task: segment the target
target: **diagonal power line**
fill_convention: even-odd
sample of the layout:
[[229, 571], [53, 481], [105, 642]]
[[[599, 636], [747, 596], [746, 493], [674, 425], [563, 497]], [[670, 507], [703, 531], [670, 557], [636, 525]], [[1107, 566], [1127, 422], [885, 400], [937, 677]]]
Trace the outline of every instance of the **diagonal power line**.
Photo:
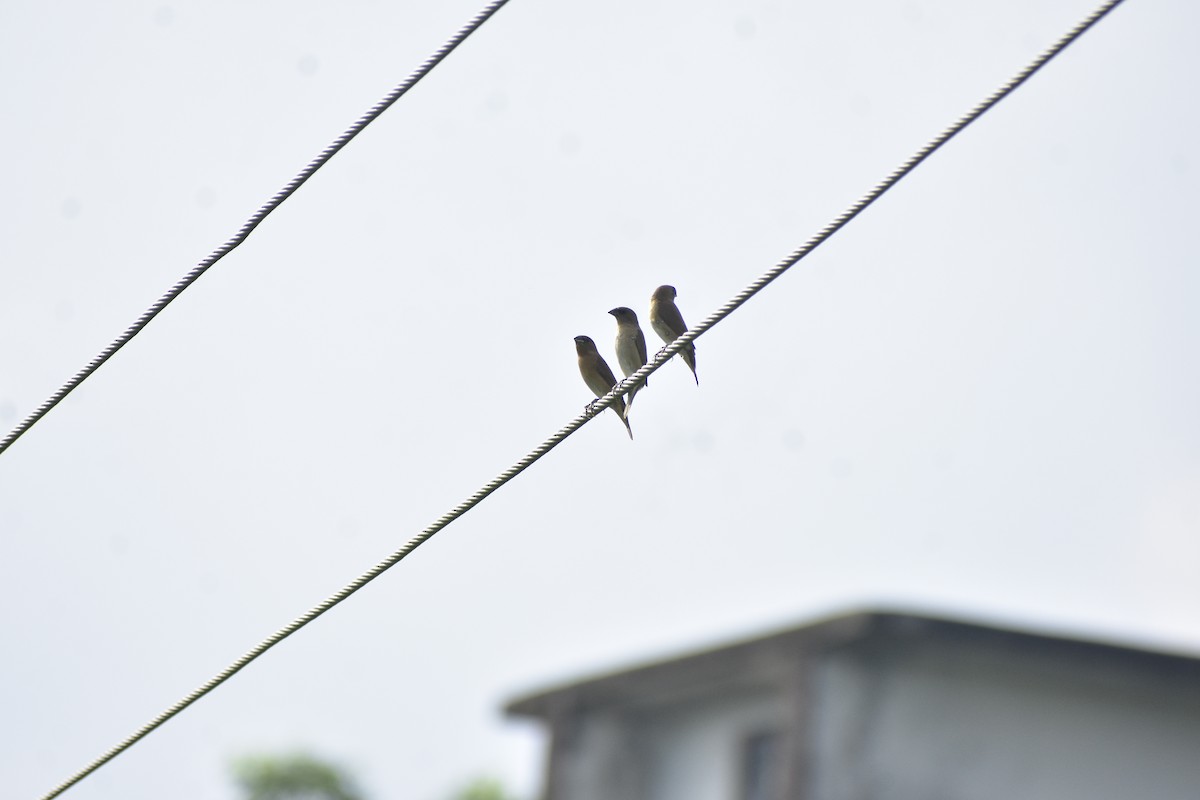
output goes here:
[[126, 750], [168, 720], [210, 692], [272, 647], [353, 594], [397, 563], [430, 538], [534, 463], [667, 361], [688, 342], [692, 341], [722, 320], [830, 237], [902, 179], [939, 148], [1007, 96], [1124, 0], [1108, 0], [1060, 38], [1006, 83], [942, 131], [845, 211], [796, 250], [720, 308], [661, 351], [647, 364], [616, 386], [613, 391], [596, 401], [587, 412], [578, 416], [513, 465], [411, 539], [398, 550], [322, 602], [260, 642], [211, 679], [178, 701], [42, 798], [50, 800]]
[[263, 220], [299, 189], [319, 169], [451, 53], [460, 44], [509, 0], [493, 0], [464, 25], [405, 79], [364, 114], [323, 150], [289, 182], [256, 211], [236, 233], [179, 280], [97, 356], [76, 373], [0, 441], [0, 454], [4, 453], [13, 443], [110, 358], [138, 334], [169, 304], [211, 267], [244, 242]]
[[[677, 339], [668, 349], [672, 355], [682, 348], [682, 343], [692, 341], [726, 317], [846, 225], [942, 146], [1010, 94], [1124, 0], [1107, 0], [1063, 35], [1008, 81], [943, 130], [814, 236], [721, 307]], [[659, 367], [669, 356], [657, 358], [621, 382], [612, 393], [596, 403], [596, 408], [607, 408], [613, 395], [620, 395]]]

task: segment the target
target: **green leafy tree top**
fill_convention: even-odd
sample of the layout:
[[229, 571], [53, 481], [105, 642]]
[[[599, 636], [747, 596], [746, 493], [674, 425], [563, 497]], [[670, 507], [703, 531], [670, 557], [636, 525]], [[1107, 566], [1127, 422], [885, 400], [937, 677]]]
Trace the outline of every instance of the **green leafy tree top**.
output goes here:
[[516, 800], [505, 792], [502, 785], [498, 780], [484, 778], [476, 780], [465, 787], [453, 796], [452, 800]]
[[344, 771], [328, 763], [303, 754], [286, 756], [251, 756], [238, 759], [232, 766], [236, 781], [243, 791], [245, 800], [363, 800], [363, 796]]

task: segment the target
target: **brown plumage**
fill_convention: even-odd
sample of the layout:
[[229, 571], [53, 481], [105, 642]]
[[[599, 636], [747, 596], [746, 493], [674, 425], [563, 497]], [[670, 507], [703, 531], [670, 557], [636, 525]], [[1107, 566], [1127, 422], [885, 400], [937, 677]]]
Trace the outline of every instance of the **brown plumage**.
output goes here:
[[[618, 307], [607, 312], [615, 317], [618, 325], [615, 347], [618, 363], [624, 375], [628, 377], [647, 363], [647, 349], [644, 335], [639, 325], [635, 312], [626, 307]], [[626, 398], [627, 405], [625, 413], [626, 419], [630, 412], [634, 398], [639, 390], [648, 385], [648, 379], [630, 390]]]
[[[575, 341], [580, 372], [586, 385], [598, 398], [608, 394], [617, 383], [616, 379], [608, 365], [599, 353], [593, 340], [586, 336], [575, 336]], [[625, 404], [623, 398], [618, 396], [610, 407], [618, 415], [632, 439], [633, 435], [628, 421], [625, 416]]]
[[[664, 285], [657, 288], [652, 295], [650, 306], [650, 318], [651, 326], [664, 342], [669, 345], [687, 331], [687, 327], [674, 301], [677, 294], [674, 286]], [[696, 372], [695, 346], [690, 342], [680, 350], [679, 354], [692, 372], [698, 386], [698, 376]]]

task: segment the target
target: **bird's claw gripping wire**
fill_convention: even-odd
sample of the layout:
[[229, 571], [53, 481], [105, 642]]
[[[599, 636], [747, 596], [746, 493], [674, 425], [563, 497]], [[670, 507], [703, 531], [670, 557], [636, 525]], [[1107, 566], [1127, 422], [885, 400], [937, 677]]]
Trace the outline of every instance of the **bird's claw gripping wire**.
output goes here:
[[[600, 398], [597, 398], [585, 405], [584, 410], [585, 415], [592, 418], [598, 414], [600, 410], [596, 408], [596, 404], [599, 402]], [[621, 386], [621, 382], [617, 382], [611, 387], [610, 391], [615, 391]]]

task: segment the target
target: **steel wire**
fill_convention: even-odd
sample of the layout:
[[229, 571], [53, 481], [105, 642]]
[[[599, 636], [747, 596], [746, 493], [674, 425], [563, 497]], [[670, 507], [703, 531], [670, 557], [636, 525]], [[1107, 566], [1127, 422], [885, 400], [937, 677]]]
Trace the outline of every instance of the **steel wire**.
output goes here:
[[945, 129], [824, 228], [729, 301], [669, 345], [663, 348], [644, 366], [614, 387], [613, 391], [596, 400], [582, 413], [464, 501], [439, 518], [396, 551], [334, 594], [265, 639], [211, 679], [170, 707], [41, 799], [48, 800], [57, 796], [215, 688], [278, 643], [344, 600], [400, 561], [434, 535], [526, 469], [665, 363], [688, 342], [692, 341], [726, 317], [843, 227], [933, 153], [1019, 86], [1124, 0], [1108, 0], [1039, 55], [1013, 78]]
[[289, 182], [256, 211], [238, 231], [180, 279], [113, 341], [0, 440], [0, 455], [4, 452], [36, 423], [147, 326], [159, 313], [211, 267], [244, 242], [262, 221], [301, 187], [309, 178], [370, 124], [406, 93], [509, 0], [494, 0], [472, 18], [403, 81], [372, 107], [335, 140], [323, 150]]

